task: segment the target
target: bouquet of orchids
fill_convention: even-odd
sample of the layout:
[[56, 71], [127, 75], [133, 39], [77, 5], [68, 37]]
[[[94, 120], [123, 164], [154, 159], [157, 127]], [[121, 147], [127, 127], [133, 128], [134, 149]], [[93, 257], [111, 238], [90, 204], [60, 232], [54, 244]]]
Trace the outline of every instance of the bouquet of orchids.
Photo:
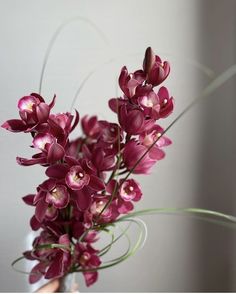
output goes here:
[[[36, 189], [35, 193], [24, 196], [23, 200], [26, 204], [34, 207], [34, 214], [29, 222], [33, 231], [41, 230], [32, 245], [32, 249], [24, 252], [22, 257], [13, 262], [13, 264], [24, 258], [32, 260], [36, 263], [29, 274], [29, 282], [34, 283], [43, 277], [47, 279], [63, 278], [74, 272], [82, 272], [88, 287], [98, 280], [98, 270], [113, 266], [123, 261], [133, 254], [141, 247], [144, 237], [145, 225], [134, 216], [162, 212], [185, 212], [218, 217], [235, 223], [235, 217], [218, 212], [195, 208], [177, 209], [150, 209], [139, 211], [134, 211], [134, 203], [142, 199], [142, 191], [138, 181], [130, 176], [137, 174], [148, 174], [155, 163], [164, 158], [165, 154], [163, 148], [171, 144], [171, 140], [165, 136], [166, 131], [193, 105], [195, 101], [183, 110], [165, 130], [159, 125], [159, 121], [169, 116], [173, 110], [173, 100], [167, 88], [159, 85], [169, 76], [170, 66], [167, 61], [162, 61], [149, 47], [146, 51], [142, 68], [130, 74], [126, 67], [122, 67], [119, 79], [119, 85], [123, 93], [122, 97], [109, 99], [109, 108], [117, 115], [118, 122], [111, 122], [104, 120], [100, 120], [95, 116], [84, 116], [81, 120], [83, 134], [72, 141], [69, 137], [71, 132], [75, 130], [79, 122], [79, 114], [76, 110], [74, 115], [68, 112], [56, 114], [51, 113], [55, 102], [55, 96], [48, 105], [40, 94], [33, 93], [20, 99], [18, 105], [20, 119], [11, 119], [2, 124], [3, 128], [12, 132], [20, 132], [29, 133], [32, 137], [32, 147], [38, 151], [29, 159], [17, 157], [18, 164], [25, 166], [38, 164], [44, 167], [47, 178]], [[136, 223], [141, 230], [138, 240], [132, 248], [130, 244], [124, 254], [110, 261], [103, 262], [102, 258], [123, 235], [127, 238], [127, 228], [116, 239], [111, 230], [124, 221]], [[199, 98], [204, 98], [236, 73], [235, 65], [208, 85]], [[96, 243], [101, 236], [100, 232], [108, 232], [111, 236], [111, 242], [101, 249], [97, 248]]]
[[38, 152], [29, 159], [17, 157], [18, 164], [25, 166], [39, 164], [45, 167], [46, 180], [37, 187], [35, 193], [24, 196], [23, 201], [27, 204], [34, 207], [35, 211], [30, 221], [31, 228], [35, 231], [40, 229], [39, 236], [35, 238], [32, 249], [23, 253], [24, 258], [37, 261], [29, 276], [29, 283], [35, 283], [42, 277], [49, 279], [61, 277], [73, 272], [82, 271], [84, 275], [87, 287], [91, 285], [98, 279], [98, 271], [102, 266], [101, 256], [105, 253], [106, 249], [98, 250], [95, 244], [98, 239], [99, 232], [116, 223], [122, 215], [129, 214], [134, 208], [134, 203], [140, 200], [142, 196], [142, 191], [138, 182], [129, 175], [134, 174], [148, 174], [153, 165], [164, 158], [165, 154], [162, 148], [171, 144], [171, 140], [162, 135], [163, 131], [162, 127], [156, 122], [169, 116], [173, 110], [173, 100], [166, 87], [162, 86], [156, 91], [155, 87], [160, 85], [168, 76], [170, 71], [169, 63], [153, 53], [152, 48], [147, 48], [143, 64], [143, 69], [138, 70], [133, 73], [129, 73], [126, 67], [122, 67], [119, 79], [119, 85], [124, 94], [123, 97], [109, 99], [109, 107], [118, 116], [118, 123], [100, 120], [95, 116], [90, 117], [86, 115], [81, 120], [83, 134], [74, 140], [70, 140], [69, 135], [77, 126], [79, 122], [79, 114], [76, 110], [74, 116], [70, 112], [53, 114], [52, 110], [55, 103], [55, 96], [48, 105], [40, 94], [33, 93], [20, 99], [18, 105], [20, 119], [11, 119], [1, 125], [8, 131], [29, 133], [32, 137], [32, 147]]

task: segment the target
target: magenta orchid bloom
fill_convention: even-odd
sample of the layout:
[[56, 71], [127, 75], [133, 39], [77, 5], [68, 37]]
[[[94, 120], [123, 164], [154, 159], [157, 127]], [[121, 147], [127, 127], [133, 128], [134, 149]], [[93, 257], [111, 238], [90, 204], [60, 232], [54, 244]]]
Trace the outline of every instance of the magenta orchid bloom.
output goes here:
[[107, 198], [102, 198], [98, 197], [100, 198], [95, 198], [95, 200], [91, 205], [90, 211], [95, 218], [99, 216], [100, 216], [100, 221], [103, 222], [109, 222], [116, 219], [119, 215], [117, 204], [117, 200], [115, 198], [109, 206], [107, 206], [109, 199]]
[[50, 104], [46, 104], [43, 98], [39, 94], [33, 93], [29, 96], [25, 96], [19, 100], [18, 105], [19, 112], [21, 119], [14, 119], [6, 121], [2, 126], [4, 128], [10, 131], [15, 132], [31, 132], [41, 128], [39, 127], [44, 127], [44, 123], [46, 123], [49, 116], [50, 111], [53, 107], [55, 103], [55, 95]]
[[47, 279], [58, 278], [62, 277], [67, 273], [70, 268], [71, 264], [70, 241], [68, 235], [66, 234], [60, 236], [56, 245], [58, 244], [58, 247], [51, 249], [43, 249], [39, 250], [40, 246], [49, 245], [53, 243], [57, 239], [55, 235], [52, 239], [51, 234], [45, 235], [46, 231], [43, 231], [40, 236], [40, 237], [35, 239], [34, 244], [33, 242], [34, 251], [29, 251], [24, 253], [24, 255], [27, 259], [40, 261], [32, 268], [31, 273], [29, 277], [29, 282], [33, 283], [37, 282], [43, 275]]
[[126, 105], [122, 105], [119, 110], [118, 119], [119, 117], [119, 122], [121, 126], [128, 134], [129, 135], [136, 135], [140, 133], [144, 130], [144, 123], [145, 117], [143, 112], [138, 109], [127, 109], [127, 107]]
[[119, 79], [119, 83], [120, 87], [126, 96], [126, 97], [130, 98], [135, 95], [135, 91], [138, 85], [141, 85], [145, 80], [145, 73], [141, 70], [139, 70], [133, 73], [134, 74], [129, 74], [127, 68], [125, 67], [123, 67], [121, 71]]
[[71, 167], [67, 175], [66, 176], [66, 182], [68, 186], [69, 187], [73, 190], [80, 190], [85, 186], [89, 184], [90, 180], [90, 176], [86, 173], [85, 172], [81, 166], [77, 165], [72, 167]]
[[38, 94], [34, 93], [19, 100], [18, 105], [20, 119], [11, 119], [2, 124], [3, 128], [12, 132], [23, 132], [32, 134], [32, 147], [38, 152], [30, 158], [17, 157], [17, 161], [20, 165], [27, 166], [38, 164], [44, 167], [47, 179], [37, 187], [35, 193], [24, 196], [23, 201], [34, 208], [34, 213], [30, 220], [30, 225], [33, 231], [40, 231], [39, 236], [35, 238], [31, 250], [24, 252], [24, 258], [37, 261], [29, 276], [29, 283], [35, 283], [41, 278], [51, 279], [60, 278], [72, 272], [83, 272], [86, 285], [90, 286], [98, 280], [98, 271], [102, 263], [103, 250], [95, 249], [94, 243], [98, 240], [98, 236], [101, 231], [109, 231], [110, 227], [115, 225], [117, 220], [133, 210], [136, 202], [140, 201], [143, 195], [140, 184], [134, 179], [129, 178], [130, 174], [148, 174], [156, 163], [165, 157], [164, 148], [171, 144], [171, 140], [164, 135], [164, 129], [156, 122], [172, 114], [174, 104], [167, 88], [163, 86], [156, 90], [154, 88], [166, 79], [170, 71], [169, 63], [160, 59], [152, 50], [147, 48], [142, 68], [130, 73], [125, 65], [121, 70], [118, 82], [123, 96], [110, 99], [109, 106], [116, 116], [116, 122], [101, 120], [95, 115], [91, 116], [85, 115], [81, 121], [82, 133], [72, 140], [69, 136], [79, 123], [79, 114], [76, 110], [74, 116], [70, 112], [58, 113], [51, 113], [55, 102], [55, 96], [49, 104]]
[[27, 166], [31, 165], [40, 164], [46, 165], [55, 163], [63, 159], [65, 155], [68, 142], [68, 138], [69, 134], [73, 131], [79, 120], [79, 115], [77, 111], [73, 125], [72, 123], [73, 117], [71, 114], [65, 113], [66, 114], [50, 115], [48, 118], [48, 122], [43, 133], [41, 131], [36, 134], [33, 140], [33, 147], [42, 151], [34, 155], [33, 155], [32, 159], [28, 159], [20, 157], [17, 157], [17, 161], [20, 165]]
[[158, 139], [157, 143], [156, 141], [156, 146], [160, 148], [163, 147], [165, 147], [171, 144], [172, 143], [170, 139], [162, 134], [165, 131], [158, 125], [154, 125], [153, 127], [146, 132], [140, 134], [139, 139], [140, 143], [145, 146], [148, 147], [149, 147]]
[[124, 214], [125, 214], [133, 210], [134, 206], [132, 202], [133, 201], [137, 202], [138, 201], [141, 199], [142, 193], [140, 185], [133, 179], [128, 179], [128, 180], [121, 182], [120, 188], [119, 189], [118, 208], [119, 213]]
[[65, 179], [67, 186], [73, 190], [80, 190], [85, 186], [89, 186], [89, 188], [95, 191], [101, 191], [103, 190], [105, 186], [104, 185], [103, 180], [96, 176], [94, 171], [92, 167], [90, 167], [88, 161], [84, 160], [85, 161], [81, 161], [81, 164], [75, 162], [74, 161], [75, 165], [72, 165], [67, 174]]
[[[137, 161], [146, 153], [147, 149], [146, 147], [133, 140], [126, 144], [126, 145], [123, 152], [123, 157], [125, 165], [129, 171], [130, 170], [134, 167], [134, 166]], [[133, 173], [140, 174], [146, 174], [150, 173], [150, 170], [157, 161], [163, 159], [165, 155], [165, 154], [162, 150], [158, 149], [151, 149], [144, 157], [138, 165], [134, 168]]]
[[125, 181], [124, 181], [121, 185], [119, 189], [119, 194], [121, 198], [125, 201], [138, 201], [141, 199], [142, 193], [140, 185], [133, 179], [129, 179]]
[[45, 218], [47, 219], [49, 218], [54, 219], [55, 215], [57, 215], [57, 209], [62, 209], [66, 207], [68, 205], [70, 198], [69, 192], [66, 186], [61, 184], [57, 183], [57, 181], [52, 179], [49, 179], [45, 181], [37, 188], [38, 192], [35, 196], [33, 202], [34, 205], [36, 206], [35, 211], [35, 216], [38, 221], [42, 223]]
[[[86, 270], [89, 269], [94, 269], [98, 268], [101, 263], [101, 261], [97, 254], [99, 251], [94, 249], [91, 244], [91, 241], [86, 243], [85, 242], [81, 243], [77, 243], [75, 249], [77, 255], [78, 253], [78, 261], [82, 268]], [[89, 286], [96, 282], [98, 278], [98, 272], [96, 271], [86, 271], [82, 274], [84, 274], [86, 285]]]

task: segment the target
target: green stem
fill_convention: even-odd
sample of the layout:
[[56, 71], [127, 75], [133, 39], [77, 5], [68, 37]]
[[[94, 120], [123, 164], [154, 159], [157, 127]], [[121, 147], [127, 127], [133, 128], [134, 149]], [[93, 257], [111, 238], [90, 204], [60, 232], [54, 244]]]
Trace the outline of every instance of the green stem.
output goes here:
[[122, 171], [119, 173], [118, 174], [119, 176], [124, 174], [130, 171], [127, 170], [126, 168], [126, 170]]

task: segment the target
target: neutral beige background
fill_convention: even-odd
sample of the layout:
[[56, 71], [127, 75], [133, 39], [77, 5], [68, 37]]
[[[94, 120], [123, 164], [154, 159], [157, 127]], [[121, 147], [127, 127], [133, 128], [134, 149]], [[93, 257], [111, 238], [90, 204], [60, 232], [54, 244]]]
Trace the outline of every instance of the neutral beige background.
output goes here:
[[[99, 68], [82, 90], [76, 105], [81, 114], [99, 114], [101, 118], [116, 119], [108, 110], [107, 100], [115, 95], [117, 90], [115, 82], [121, 66], [125, 64], [132, 70], [140, 66], [145, 48], [151, 45], [157, 53], [171, 62], [172, 66], [171, 76], [166, 84], [175, 98], [176, 107], [174, 117], [207, 85], [214, 74], [199, 67], [199, 63], [206, 65], [217, 75], [236, 62], [236, 1], [204, 0], [147, 0], [93, 1], [67, 0], [34, 1], [0, 0], [0, 74], [1, 104], [0, 121], [17, 116], [16, 103], [20, 97], [38, 89], [39, 78], [44, 55], [50, 38], [60, 24], [71, 18], [79, 15], [90, 19], [103, 31], [109, 41], [109, 47], [104, 43], [91, 27], [84, 22], [74, 22], [64, 30], [57, 40], [47, 67], [43, 87], [43, 95], [50, 100], [55, 92], [58, 96], [56, 111], [69, 111], [73, 96], [85, 76], [94, 68]], [[199, 207], [219, 210], [236, 215], [235, 192], [236, 141], [235, 130], [236, 115], [235, 78], [227, 83], [206, 101], [201, 102], [170, 130], [169, 134], [174, 144], [168, 148], [166, 159], [159, 163], [154, 170], [152, 175], [147, 177], [138, 177], [143, 186], [144, 197], [138, 208], [161, 207]], [[167, 216], [145, 217], [149, 230], [148, 240], [144, 248], [134, 257], [112, 269], [101, 271], [98, 283], [87, 290], [82, 279], [79, 275], [80, 291], [105, 292], [114, 292], [201, 291], [236, 291], [236, 281], [235, 231], [187, 217]], [[44, 178], [43, 169], [39, 167], [24, 168], [16, 166], [15, 155], [29, 156], [30, 138], [23, 134], [14, 135], [1, 130], [0, 137], [1, 150], [0, 157], [1, 167], [0, 244], [0, 291], [31, 291], [26, 277], [13, 271], [10, 266], [11, 261], [29, 246], [29, 219], [33, 213], [31, 208], [25, 206], [20, 197], [32, 192]], [[101, 65], [115, 56], [115, 62]], [[169, 118], [164, 124], [170, 122]]]

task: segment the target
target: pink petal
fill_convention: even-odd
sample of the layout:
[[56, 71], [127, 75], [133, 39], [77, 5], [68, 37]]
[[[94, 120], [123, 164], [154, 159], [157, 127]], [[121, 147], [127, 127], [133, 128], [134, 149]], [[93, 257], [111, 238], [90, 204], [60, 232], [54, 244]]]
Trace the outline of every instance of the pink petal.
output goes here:
[[149, 152], [149, 154], [150, 158], [156, 160], [160, 160], [164, 158], [165, 156], [165, 152], [161, 149], [160, 149], [156, 146], [154, 146]]
[[84, 211], [88, 209], [90, 205], [91, 201], [91, 196], [87, 189], [86, 188], [82, 188], [84, 189], [75, 192], [74, 194], [76, 198], [76, 203], [79, 210]]
[[168, 99], [169, 97], [169, 93], [167, 88], [163, 86], [159, 89], [158, 94], [159, 98], [160, 96], [161, 101], [165, 99]]
[[53, 165], [47, 168], [46, 172], [45, 172], [48, 177], [56, 179], [61, 179], [65, 178], [66, 174], [67, 174], [69, 169], [64, 165], [60, 164], [57, 164]]
[[93, 190], [97, 191], [101, 191], [104, 190], [105, 186], [103, 181], [99, 178], [97, 176], [91, 175], [90, 174], [89, 188], [90, 186]]
[[[92, 160], [93, 164], [97, 167], [101, 167], [103, 163], [104, 157], [104, 153], [102, 149], [103, 148], [97, 148], [93, 155]], [[85, 146], [87, 147], [86, 144]]]
[[52, 100], [49, 105], [49, 108], [52, 109], [54, 107], [56, 99], [56, 95], [55, 94]]
[[119, 213], [124, 214], [128, 213], [129, 211], [133, 210], [134, 207], [132, 203], [127, 201], [121, 201], [119, 204], [118, 211]]
[[52, 206], [48, 206], [48, 207], [45, 214], [46, 219], [51, 221], [55, 220], [58, 216], [59, 212], [58, 214], [58, 209], [51, 205]]
[[44, 273], [47, 266], [45, 263], [40, 262], [32, 268], [31, 273], [29, 277], [29, 283], [31, 284], [35, 283], [41, 279]]
[[32, 256], [32, 251], [31, 250], [23, 252], [23, 255], [26, 259], [31, 260], [35, 260], [35, 258], [36, 257]]
[[53, 136], [57, 138], [62, 136], [64, 135], [64, 131], [63, 130], [51, 117], [51, 114], [48, 120], [48, 123], [50, 127], [50, 132]]
[[50, 112], [49, 106], [45, 103], [40, 103], [40, 104], [36, 106], [36, 112], [39, 123], [41, 123], [46, 122], [49, 116], [49, 110]]
[[54, 163], [59, 160], [63, 158], [65, 153], [65, 151], [63, 147], [57, 143], [53, 143], [49, 148], [48, 153], [48, 162], [50, 163]]
[[90, 259], [89, 263], [95, 267], [98, 267], [101, 263], [101, 261], [99, 257], [98, 256], [93, 254]]
[[2, 124], [1, 127], [9, 131], [14, 132], [21, 132], [26, 130], [27, 128], [26, 124], [21, 120], [17, 119], [11, 119], [13, 120], [9, 120]]
[[75, 110], [76, 115], [75, 118], [74, 122], [70, 130], [70, 132], [72, 132], [78, 124], [80, 116], [79, 118], [79, 114], [77, 110]]
[[68, 165], [72, 167], [73, 166], [79, 165], [78, 164], [78, 160], [75, 158], [71, 156], [65, 156], [65, 160]]
[[111, 170], [114, 165], [115, 161], [115, 157], [112, 155], [108, 156], [107, 155], [104, 159], [103, 166], [103, 170]]
[[30, 225], [33, 231], [37, 231], [41, 226], [41, 224], [36, 218], [34, 214], [30, 220]]
[[36, 135], [33, 140], [33, 144], [34, 148], [37, 148], [41, 150], [45, 150], [46, 144], [51, 144], [53, 143], [53, 139], [54, 139], [51, 135], [46, 133], [47, 134], [44, 134], [40, 133]]
[[89, 243], [93, 243], [97, 241], [98, 241], [99, 237], [98, 239], [98, 233], [95, 231], [90, 231], [85, 235], [84, 240], [84, 241]]
[[166, 78], [169, 74], [170, 72], [170, 66], [169, 62], [165, 61], [164, 60], [163, 66]]
[[60, 277], [64, 276], [68, 271], [70, 266], [70, 259], [71, 261], [70, 255], [69, 253], [65, 253], [61, 251], [59, 251], [54, 257], [54, 258], [45, 275], [45, 278], [48, 279]]
[[73, 233], [73, 237], [77, 238], [77, 239], [81, 237], [84, 231], [84, 226], [82, 222], [78, 222], [78, 221], [74, 223], [72, 227]]
[[66, 245], [64, 246], [69, 246], [70, 244], [70, 240], [68, 234], [63, 234], [65, 235], [60, 236], [59, 240], [59, 244]]
[[45, 276], [46, 279], [50, 279], [60, 277], [64, 275], [63, 268], [63, 263], [62, 265], [63, 258], [63, 254], [62, 252], [58, 252], [55, 256], [45, 275]]
[[109, 107], [113, 112], [117, 113], [119, 109], [120, 104], [118, 99], [117, 98], [113, 98], [109, 100], [108, 105], [109, 103]]
[[22, 198], [24, 202], [28, 205], [33, 206], [35, 194], [29, 194], [23, 197]]
[[53, 190], [55, 188], [56, 184], [56, 180], [54, 179], [48, 179], [46, 180], [41, 184], [39, 186], [41, 190], [46, 192], [49, 191]]
[[40, 94], [36, 93], [31, 93], [30, 96], [32, 96], [36, 98], [38, 98], [36, 99], [40, 102], [45, 102], [43, 98]]
[[141, 111], [137, 110], [132, 110], [134, 111], [130, 111], [128, 114], [127, 122], [126, 123], [129, 127], [128, 129], [131, 134], [138, 134], [141, 130], [141, 128], [144, 122], [144, 117]]
[[86, 286], [88, 287], [95, 283], [97, 281], [98, 277], [98, 272], [94, 272], [96, 271], [92, 272], [83, 272], [84, 278], [85, 278]]
[[40, 223], [43, 221], [46, 213], [47, 207], [48, 209], [48, 204], [43, 200], [45, 199], [42, 199], [37, 203], [35, 211], [35, 216]]
[[126, 66], [123, 66], [121, 70], [121, 72], [119, 78], [119, 84], [121, 88], [122, 88], [122, 87], [125, 82], [128, 75], [128, 71]]
[[37, 98], [32, 96], [25, 96], [21, 98], [18, 102], [18, 107], [20, 111], [32, 113], [33, 112], [33, 108], [38, 102]]
[[20, 157], [16, 157], [16, 160], [19, 165], [25, 166], [29, 166], [37, 164], [43, 164], [47, 163], [47, 161], [45, 157], [37, 158], [28, 159]]
[[116, 180], [112, 179], [114, 180], [109, 181], [109, 182], [106, 187], [106, 191], [111, 194], [112, 194], [115, 188], [118, 188], [118, 184]]

